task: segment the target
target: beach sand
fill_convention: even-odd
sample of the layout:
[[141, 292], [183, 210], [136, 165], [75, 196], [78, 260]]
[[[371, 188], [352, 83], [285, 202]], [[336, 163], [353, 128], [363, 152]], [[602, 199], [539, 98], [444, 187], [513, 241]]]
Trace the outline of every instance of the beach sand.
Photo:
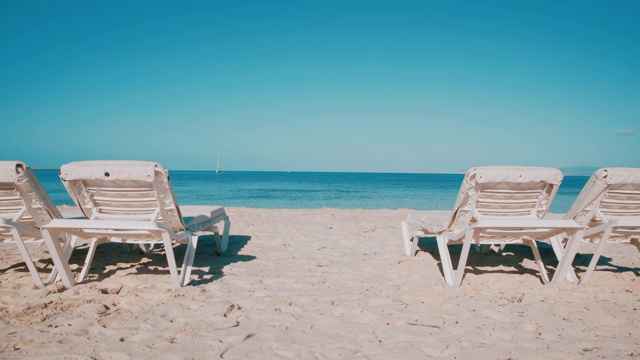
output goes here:
[[[118, 244], [101, 245], [86, 281], [66, 291], [60, 283], [41, 289], [36, 288], [14, 244], [2, 244], [0, 273], [0, 359], [28, 358], [109, 359], [215, 359], [273, 358], [290, 359], [411, 359], [436, 358], [481, 359], [618, 358], [640, 357], [640, 253], [629, 245], [609, 245], [588, 285], [582, 286], [567, 283], [561, 286], [542, 285], [528, 246], [508, 246], [503, 255], [471, 253], [462, 286], [454, 289], [444, 284], [435, 239], [421, 239], [417, 257], [404, 256], [400, 225], [409, 210], [344, 210], [332, 209], [294, 210], [227, 208], [232, 221], [229, 250], [217, 257], [212, 240], [199, 242], [191, 284], [179, 290], [173, 290], [162, 248], [145, 257]], [[549, 245], [540, 250], [550, 270], [558, 264]], [[34, 256], [50, 264], [45, 245], [35, 247]], [[578, 261], [586, 266], [593, 248], [582, 246]], [[87, 249], [83, 246], [75, 251], [71, 263], [81, 264]], [[176, 249], [180, 262], [185, 250], [183, 245]]]

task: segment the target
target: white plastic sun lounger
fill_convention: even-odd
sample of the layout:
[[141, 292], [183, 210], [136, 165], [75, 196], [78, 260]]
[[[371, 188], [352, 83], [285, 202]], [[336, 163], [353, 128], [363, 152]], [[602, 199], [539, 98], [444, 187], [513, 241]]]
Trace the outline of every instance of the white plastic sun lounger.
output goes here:
[[[607, 243], [630, 243], [640, 250], [640, 168], [603, 168], [596, 171], [588, 181], [567, 214], [563, 215], [565, 219], [572, 219], [585, 228], [582, 242], [598, 244], [591, 260], [579, 284], [585, 284], [591, 276]], [[579, 280], [571, 266], [580, 244], [579, 238], [571, 240], [565, 235], [559, 235], [551, 239], [552, 246], [560, 262], [559, 268], [563, 267], [568, 280], [574, 282]], [[561, 280], [566, 277], [559, 274]], [[552, 216], [558, 214], [548, 214]]]
[[[562, 173], [558, 169], [534, 167], [477, 167], [469, 170], [465, 176], [455, 204], [453, 212], [432, 211], [411, 212], [402, 224], [404, 244], [407, 255], [414, 255], [419, 237], [436, 237], [446, 283], [452, 286], [460, 286], [462, 281], [471, 244], [484, 245], [526, 244], [531, 247], [544, 284], [549, 283], [549, 278], [537, 248], [536, 240], [545, 240], [564, 232], [571, 237], [581, 237], [582, 227], [571, 219], [543, 220], [563, 178]], [[448, 247], [451, 244], [463, 244], [457, 268], [454, 271]], [[410, 227], [417, 229], [414, 236], [410, 236]]]
[[[75, 203], [79, 206], [86, 218], [78, 220], [53, 220], [43, 228], [43, 235], [65, 287], [70, 288], [76, 283], [59, 245], [55, 239], [62, 234], [68, 234], [86, 239], [91, 239], [92, 243], [78, 281], [82, 281], [89, 270], [97, 245], [106, 242], [120, 242], [140, 245], [144, 249], [149, 245], [160, 244], [164, 245], [173, 285], [176, 289], [188, 284], [199, 236], [215, 234], [217, 252], [222, 253], [227, 247], [230, 224], [229, 218], [222, 207], [214, 206], [185, 206], [179, 207], [169, 180], [168, 171], [159, 163], [136, 161], [86, 161], [66, 164], [61, 167], [60, 177], [62, 181]], [[180, 273], [178, 271], [173, 249], [173, 244], [186, 244], [187, 248]], [[217, 225], [224, 221], [224, 227], [222, 240]]]
[[[48, 280], [43, 282], [25, 244], [38, 244], [44, 241], [40, 230], [41, 226], [48, 224], [54, 219], [61, 219], [62, 215], [52, 202], [33, 172], [25, 163], [18, 161], [0, 161], [0, 242], [16, 243], [30, 273], [37, 286], [41, 288], [52, 282], [56, 275], [55, 266]], [[68, 254], [68, 246], [63, 253]]]

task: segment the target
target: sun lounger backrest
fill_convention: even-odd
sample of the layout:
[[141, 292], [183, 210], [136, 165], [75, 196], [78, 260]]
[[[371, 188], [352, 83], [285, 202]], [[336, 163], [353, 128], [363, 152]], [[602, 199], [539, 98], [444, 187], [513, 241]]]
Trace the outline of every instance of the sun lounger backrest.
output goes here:
[[66, 164], [61, 167], [60, 177], [71, 196], [87, 218], [93, 219], [130, 220], [142, 220], [155, 221], [174, 231], [183, 231], [184, 227], [178, 205], [169, 181], [168, 171], [161, 165], [153, 162], [131, 161], [86, 161]]
[[562, 174], [559, 170], [551, 168], [529, 167], [477, 167], [469, 170], [466, 174], [458, 196], [454, 210], [454, 215], [449, 229], [458, 230], [466, 228], [471, 224], [481, 218], [542, 218], [546, 213], [554, 197], [563, 178]]
[[37, 228], [48, 223], [53, 219], [62, 217], [59, 211], [54, 205], [42, 187], [36, 176], [28, 166], [22, 162], [16, 161], [0, 161], [0, 216], [20, 223], [24, 225]]
[[590, 227], [622, 217], [640, 217], [640, 168], [603, 168], [598, 170], [592, 175], [567, 214], [565, 218], [572, 218], [581, 225]]

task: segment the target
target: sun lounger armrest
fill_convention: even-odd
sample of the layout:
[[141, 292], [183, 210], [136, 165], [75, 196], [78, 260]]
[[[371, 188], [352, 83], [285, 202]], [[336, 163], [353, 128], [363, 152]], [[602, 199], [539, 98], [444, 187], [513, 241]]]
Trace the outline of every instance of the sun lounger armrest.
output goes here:
[[181, 213], [183, 217], [183, 221], [187, 229], [191, 231], [201, 231], [211, 227], [212, 226], [228, 218], [224, 208], [219, 206], [186, 205], [188, 206], [180, 206]]
[[628, 217], [624, 218], [620, 218], [615, 220], [611, 223], [611, 226], [618, 227], [631, 227], [638, 228], [640, 223], [640, 217]]
[[127, 230], [165, 231], [173, 232], [170, 230], [152, 221], [123, 221], [101, 220], [75, 219], [56, 219], [41, 228], [46, 229], [92, 229]]
[[534, 229], [551, 228], [571, 229], [578, 230], [584, 228], [572, 219], [509, 219], [502, 220], [496, 219], [483, 219], [472, 225], [471, 228], [488, 229], [507, 229], [536, 228]]
[[631, 231], [624, 232], [630, 234], [640, 234], [639, 223], [640, 225], [640, 218], [636, 217], [632, 217], [628, 218], [620, 218], [613, 221], [609, 222], [590, 228], [585, 231], [585, 237], [604, 232], [608, 229], [614, 230], [618, 228], [627, 228]]
[[16, 228], [20, 233], [24, 233], [29, 234], [32, 236], [40, 237], [40, 232], [39, 230], [19, 223], [12, 221], [8, 219], [0, 218], [0, 226], [4, 226]]

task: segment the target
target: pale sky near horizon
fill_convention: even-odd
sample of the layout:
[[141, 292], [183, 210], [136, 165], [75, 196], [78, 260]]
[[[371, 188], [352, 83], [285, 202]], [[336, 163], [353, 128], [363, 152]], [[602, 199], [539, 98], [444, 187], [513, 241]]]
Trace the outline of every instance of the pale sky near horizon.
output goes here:
[[159, 161], [170, 169], [214, 170], [218, 152], [224, 170], [419, 172], [457, 172], [478, 165], [583, 166], [640, 166], [640, 1], [327, 1], [0, 1], [0, 160], [23, 160], [33, 167], [56, 168], [67, 162], [94, 159], [131, 159]]

